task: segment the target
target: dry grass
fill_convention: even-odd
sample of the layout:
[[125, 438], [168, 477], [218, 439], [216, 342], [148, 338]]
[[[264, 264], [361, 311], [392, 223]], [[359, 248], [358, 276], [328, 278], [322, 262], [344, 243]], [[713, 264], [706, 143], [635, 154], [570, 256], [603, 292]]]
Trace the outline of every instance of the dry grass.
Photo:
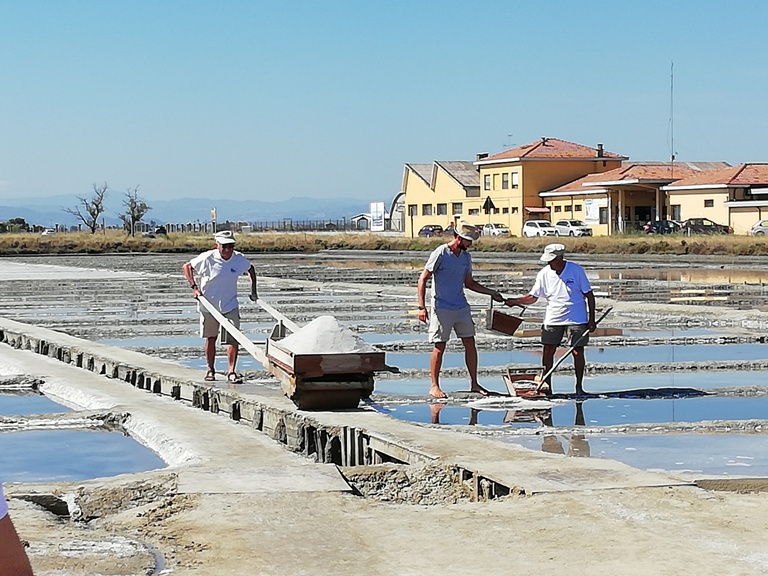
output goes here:
[[[563, 242], [572, 253], [603, 254], [686, 254], [709, 255], [768, 255], [768, 239], [745, 236], [664, 236], [625, 235], [621, 236], [585, 238], [513, 238], [505, 239], [485, 237], [476, 242], [472, 250], [486, 252], [538, 252], [545, 245], [553, 241]], [[119, 231], [109, 231], [105, 234], [71, 233], [43, 236], [32, 234], [0, 234], [0, 255], [36, 254], [119, 253], [195, 253], [214, 247], [211, 235], [171, 233], [166, 237], [153, 238], [129, 237]], [[238, 234], [237, 250], [249, 253], [299, 252], [310, 253], [322, 250], [389, 250], [400, 251], [429, 250], [444, 242], [444, 238], [409, 238], [368, 233], [260, 233], [251, 235]]]

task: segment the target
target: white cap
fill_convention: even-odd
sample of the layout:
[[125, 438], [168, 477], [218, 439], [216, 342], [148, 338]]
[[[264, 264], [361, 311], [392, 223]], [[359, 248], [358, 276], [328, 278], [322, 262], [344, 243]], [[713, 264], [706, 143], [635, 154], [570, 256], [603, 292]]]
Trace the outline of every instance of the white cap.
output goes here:
[[458, 236], [462, 238], [470, 241], [474, 241], [479, 238], [479, 234], [476, 227], [469, 224], [465, 222], [461, 222], [455, 229]]
[[542, 255], [539, 260], [546, 263], [550, 262], [556, 258], [565, 254], [566, 248], [563, 244], [558, 243], [554, 243], [546, 246]]
[[225, 231], [221, 231], [215, 234], [214, 237], [217, 244], [224, 245], [231, 244], [235, 244], [236, 240], [232, 231], [227, 230]]

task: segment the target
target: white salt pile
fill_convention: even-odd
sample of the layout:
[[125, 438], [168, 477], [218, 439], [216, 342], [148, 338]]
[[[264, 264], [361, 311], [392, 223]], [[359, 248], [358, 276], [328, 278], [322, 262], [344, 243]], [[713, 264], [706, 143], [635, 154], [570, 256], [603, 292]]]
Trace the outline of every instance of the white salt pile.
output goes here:
[[336, 318], [332, 316], [321, 316], [316, 318], [299, 330], [280, 340], [280, 347], [298, 354], [358, 353], [373, 352], [378, 351], [348, 329], [340, 326]]

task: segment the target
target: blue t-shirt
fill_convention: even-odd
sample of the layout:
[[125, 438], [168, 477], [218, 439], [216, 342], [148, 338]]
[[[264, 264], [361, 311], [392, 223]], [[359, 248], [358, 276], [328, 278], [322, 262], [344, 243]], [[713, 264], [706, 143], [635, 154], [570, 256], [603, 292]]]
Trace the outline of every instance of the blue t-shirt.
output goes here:
[[472, 266], [470, 253], [461, 250], [458, 255], [454, 254], [446, 243], [435, 249], [430, 255], [424, 268], [432, 273], [432, 303], [435, 308], [450, 310], [459, 310], [468, 306], [464, 291], [464, 283], [467, 276], [472, 274]]

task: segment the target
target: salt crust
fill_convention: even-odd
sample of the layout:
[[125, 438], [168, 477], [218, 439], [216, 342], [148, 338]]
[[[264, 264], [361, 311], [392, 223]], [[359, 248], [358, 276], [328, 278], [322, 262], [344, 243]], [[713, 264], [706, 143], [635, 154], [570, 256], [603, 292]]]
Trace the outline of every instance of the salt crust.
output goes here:
[[329, 315], [324, 315], [316, 318], [304, 326], [298, 331], [286, 337], [280, 341], [280, 347], [298, 354], [360, 353], [375, 352], [375, 348], [363, 340], [348, 329], [341, 326], [336, 318]]

